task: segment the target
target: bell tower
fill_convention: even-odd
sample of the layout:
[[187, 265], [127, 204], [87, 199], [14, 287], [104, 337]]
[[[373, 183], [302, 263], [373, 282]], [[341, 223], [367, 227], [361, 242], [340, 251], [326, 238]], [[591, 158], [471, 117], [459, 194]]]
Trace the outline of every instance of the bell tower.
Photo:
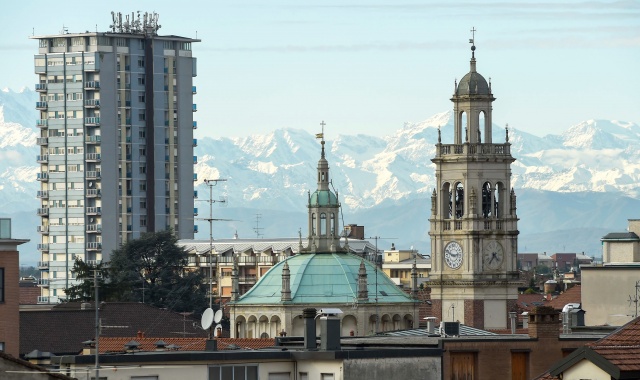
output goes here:
[[491, 86], [476, 70], [475, 45], [472, 37], [470, 70], [455, 86], [455, 91], [451, 100], [454, 105], [454, 143], [442, 143], [439, 129], [435, 156], [432, 160], [436, 166], [436, 179], [437, 187], [433, 192], [431, 200], [430, 236], [431, 240], [432, 266], [430, 276], [432, 307], [435, 316], [442, 321], [458, 321], [472, 327], [500, 329], [508, 327], [508, 313], [515, 310], [519, 275], [517, 271], [517, 240], [518, 236], [515, 193], [511, 187], [511, 163], [516, 160], [511, 156], [507, 126], [504, 143], [494, 143], [492, 137], [492, 104], [495, 99], [492, 93]]

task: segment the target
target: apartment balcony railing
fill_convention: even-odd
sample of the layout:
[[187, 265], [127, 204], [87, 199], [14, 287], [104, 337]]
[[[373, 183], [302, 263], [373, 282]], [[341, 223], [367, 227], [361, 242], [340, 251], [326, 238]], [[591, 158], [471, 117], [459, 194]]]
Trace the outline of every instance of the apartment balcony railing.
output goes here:
[[100, 87], [100, 82], [98, 81], [88, 81], [84, 83], [84, 88], [87, 90], [92, 90], [99, 89]]
[[86, 207], [86, 214], [89, 215], [101, 215], [101, 207]]
[[49, 180], [48, 172], [40, 172], [42, 173], [37, 173], [37, 180], [40, 181], [45, 181], [45, 182]]
[[[241, 256], [237, 257], [238, 264], [242, 265], [243, 264], [255, 264], [256, 262], [256, 256]], [[219, 259], [219, 263], [224, 264], [233, 264], [234, 260], [234, 258], [229, 256], [221, 256], [217, 259]]]
[[47, 145], [48, 143], [48, 138], [46, 137], [41, 137], [36, 139], [36, 143], [39, 145]]
[[194, 199], [197, 199], [198, 197], [198, 191], [196, 190], [194, 190]]
[[197, 139], [194, 138], [193, 141], [192, 145], [193, 147], [197, 147]]
[[44, 190], [45, 191], [42, 190], [38, 191], [37, 192], [37, 198], [44, 199], [48, 198], [48, 191]]
[[101, 154], [99, 153], [87, 153], [86, 156], [86, 160], [89, 161], [97, 162], [101, 161]]
[[87, 224], [86, 227], [86, 231], [90, 233], [97, 233], [101, 232], [101, 224]]
[[36, 84], [35, 85], [35, 90], [39, 92], [46, 92], [47, 88], [47, 83], [38, 83]]
[[49, 226], [47, 225], [39, 225], [41, 226], [37, 226], [37, 232], [44, 234], [48, 233], [49, 231]]
[[197, 112], [197, 105], [195, 104], [192, 105], [192, 110], [193, 112]]
[[48, 125], [48, 120], [46, 119], [37, 119], [36, 122], [36, 126], [39, 128], [46, 128]]
[[42, 244], [37, 244], [37, 249], [40, 251], [49, 251], [49, 244], [45, 243], [40, 243]]
[[256, 282], [257, 280], [256, 275], [248, 275], [244, 276], [239, 276], [238, 281], [239, 279], [239, 283], [250, 284], [252, 284]]
[[198, 233], [199, 232], [198, 229], [198, 225], [194, 225], [194, 233]]
[[192, 86], [192, 94], [197, 94], [197, 91], [196, 86]]
[[207, 254], [200, 256], [198, 261], [200, 266], [203, 267], [207, 267], [211, 264], [216, 264], [217, 262], [217, 257], [215, 256], [211, 256]]
[[101, 260], [86, 260], [85, 263], [91, 266], [95, 266], [101, 263]]
[[102, 242], [87, 242], [86, 244], [86, 248], [90, 250], [97, 250], [102, 248], [101, 243]]
[[37, 210], [37, 214], [40, 216], [48, 216], [49, 214], [49, 208], [38, 208]]
[[198, 216], [198, 208], [194, 208], [194, 216]]
[[36, 102], [36, 109], [41, 110], [46, 110], [47, 108], [47, 102], [45, 101], [40, 101]]
[[194, 173], [193, 177], [193, 181], [197, 181], [198, 180], [197, 177], [197, 173]]
[[193, 129], [197, 129], [198, 128], [197, 123], [197, 121], [193, 121]]
[[48, 161], [48, 155], [38, 155], [36, 160], [40, 163], [47, 163]]
[[86, 99], [84, 102], [84, 106], [87, 108], [99, 108], [100, 106], [100, 100], [98, 99]]
[[59, 302], [59, 297], [57, 296], [38, 296], [37, 301], [38, 304], [58, 304]]
[[47, 278], [40, 278], [42, 279], [38, 279], [38, 283], [37, 284], [38, 286], [47, 287], [49, 286], [49, 279]]
[[88, 143], [97, 143], [101, 142], [101, 137], [100, 135], [97, 135], [93, 136], [85, 136], [85, 142]]
[[87, 171], [86, 174], [86, 178], [89, 179], [97, 179], [101, 177], [101, 172], [99, 171]]
[[88, 126], [99, 126], [100, 124], [100, 117], [86, 117], [85, 120], [85, 125]]
[[49, 267], [49, 262], [47, 261], [38, 261], [37, 265], [38, 269], [48, 269]]
[[87, 189], [86, 192], [86, 196], [89, 197], [97, 197], [101, 195], [101, 190], [99, 189]]

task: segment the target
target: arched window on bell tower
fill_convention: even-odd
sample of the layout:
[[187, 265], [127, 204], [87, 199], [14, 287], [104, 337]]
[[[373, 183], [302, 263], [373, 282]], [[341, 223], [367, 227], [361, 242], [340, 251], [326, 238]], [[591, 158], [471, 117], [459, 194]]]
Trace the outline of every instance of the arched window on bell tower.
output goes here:
[[462, 183], [458, 182], [455, 187], [455, 218], [459, 218], [463, 217], [464, 213], [464, 188]]
[[497, 182], [494, 191], [494, 213], [497, 218], [501, 218], [504, 217], [504, 208], [505, 204], [504, 193], [504, 186], [501, 182]]
[[331, 236], [335, 236], [335, 215], [336, 214], [332, 213], [330, 215], [330, 221], [331, 225], [330, 228], [331, 228], [330, 232]]
[[312, 236], [316, 236], [317, 226], [316, 214], [314, 213], [313, 212], [311, 216], [312, 218]]
[[482, 189], [482, 216], [485, 218], [492, 218], [492, 188], [490, 182], [484, 182]]
[[479, 131], [482, 131], [482, 135], [479, 134], [481, 137], [478, 143], [491, 143], [491, 140], [490, 131], [487, 127], [487, 123], [486, 125], [487, 120], [486, 115], [484, 110], [481, 110], [478, 115], [478, 127]]
[[469, 141], [469, 135], [468, 137], [469, 130], [468, 115], [466, 111], [462, 110], [458, 112], [458, 116], [455, 121], [454, 144], [462, 144]]
[[442, 187], [441, 196], [442, 194], [441, 202], [442, 202], [441, 206], [442, 214], [444, 217], [444, 219], [452, 219], [452, 197], [451, 186], [449, 182], [445, 182]]
[[325, 213], [321, 213], [320, 216], [320, 236], [326, 236], [327, 222], [326, 214]]

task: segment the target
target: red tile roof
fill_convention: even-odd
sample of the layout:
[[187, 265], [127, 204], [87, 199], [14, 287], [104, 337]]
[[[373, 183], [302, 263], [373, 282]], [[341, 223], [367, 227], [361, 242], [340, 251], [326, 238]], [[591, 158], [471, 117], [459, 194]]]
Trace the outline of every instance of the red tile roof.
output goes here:
[[571, 303], [581, 303], [581, 285], [576, 285], [562, 293], [557, 297], [546, 303], [546, 306], [550, 306], [557, 310], [561, 310], [566, 304]]
[[[125, 345], [133, 340], [140, 344], [139, 351], [157, 351], [156, 342], [161, 340], [168, 345], [174, 345], [179, 347], [175, 350], [184, 351], [201, 351], [205, 350], [205, 346], [206, 338], [197, 337], [187, 338], [164, 337], [160, 338], [138, 337], [101, 337], [99, 344], [100, 353], [109, 353], [122, 352], [126, 351]], [[252, 350], [273, 347], [275, 343], [274, 339], [230, 338], [217, 338], [218, 350], [248, 349]]]
[[[592, 348], [616, 347], [625, 346], [631, 347], [640, 346], [640, 318], [636, 318], [607, 336], [595, 342], [588, 344]], [[640, 355], [638, 358], [640, 362]]]
[[622, 346], [618, 347], [612, 346], [614, 347], [604, 347], [593, 349], [599, 354], [622, 371], [640, 371], [640, 346]]

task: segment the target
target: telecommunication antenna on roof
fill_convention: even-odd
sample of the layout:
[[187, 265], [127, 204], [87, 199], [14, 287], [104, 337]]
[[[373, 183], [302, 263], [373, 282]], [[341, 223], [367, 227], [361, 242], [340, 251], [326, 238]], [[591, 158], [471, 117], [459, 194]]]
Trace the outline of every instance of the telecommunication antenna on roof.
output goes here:
[[264, 229], [261, 227], [260, 226], [260, 220], [262, 217], [262, 215], [258, 213], [257, 215], [256, 213], [256, 224], [254, 228], [253, 229], [256, 234], [256, 238], [259, 239], [264, 235], [260, 232]]
[[629, 295], [629, 305], [630, 307], [632, 303], [635, 304], [635, 313], [633, 316], [634, 318], [638, 317], [638, 304], [640, 300], [639, 298], [640, 284], [640, 280], [635, 282], [637, 283], [634, 285], [635, 290], [635, 296]]

